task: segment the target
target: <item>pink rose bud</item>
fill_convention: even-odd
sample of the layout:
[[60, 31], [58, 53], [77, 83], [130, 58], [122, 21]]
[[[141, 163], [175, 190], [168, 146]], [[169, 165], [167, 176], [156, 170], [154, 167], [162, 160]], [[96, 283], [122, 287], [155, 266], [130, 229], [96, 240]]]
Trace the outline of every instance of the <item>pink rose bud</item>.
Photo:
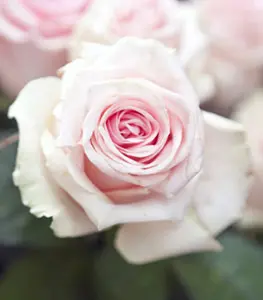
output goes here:
[[124, 0], [96, 0], [89, 11], [85, 15], [76, 27], [73, 36], [71, 57], [76, 58], [79, 54], [82, 42], [95, 42], [105, 44], [112, 44], [122, 37], [131, 36], [142, 38], [150, 38], [158, 40], [171, 47], [177, 47], [179, 44], [181, 29], [184, 18], [184, 10], [181, 9], [182, 6], [176, 0]]
[[61, 79], [52, 77], [36, 80], [26, 86], [10, 109], [9, 116], [18, 119], [20, 138], [16, 169], [14, 173], [15, 184], [20, 188], [23, 203], [38, 217], [52, 217], [52, 230], [60, 237], [79, 236], [120, 224], [120, 229], [116, 237], [116, 247], [127, 260], [134, 263], [143, 263], [173, 255], [206, 250], [219, 250], [221, 245], [212, 237], [238, 219], [246, 200], [248, 183], [247, 177], [248, 155], [242, 127], [237, 123], [209, 113], [202, 113], [199, 108], [199, 102], [179, 63], [174, 51], [153, 40], [142, 40], [135, 38], [123, 38], [113, 45], [87, 44], [83, 49], [81, 57], [66, 66], [60, 71]]
[[91, 0], [57, 0], [53, 1], [49, 0], [38, 1], [28, 0], [2, 0], [0, 6], [0, 85], [10, 97], [14, 97], [23, 87], [26, 83], [35, 78], [50, 75], [55, 75], [57, 69], [66, 63], [66, 49], [73, 26], [88, 7]]

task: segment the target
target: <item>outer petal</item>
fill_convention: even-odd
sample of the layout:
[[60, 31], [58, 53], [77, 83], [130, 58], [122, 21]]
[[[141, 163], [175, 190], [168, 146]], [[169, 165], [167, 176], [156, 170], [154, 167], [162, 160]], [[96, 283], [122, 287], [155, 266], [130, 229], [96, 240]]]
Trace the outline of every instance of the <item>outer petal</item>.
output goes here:
[[254, 92], [254, 94], [245, 101], [241, 103], [237, 110], [233, 116], [233, 118], [241, 122], [246, 130], [247, 134], [247, 140], [251, 150], [253, 166], [253, 169], [256, 174], [256, 179], [253, 185], [249, 198], [246, 209], [242, 218], [240, 222], [240, 226], [246, 228], [260, 227], [261, 229], [263, 226], [263, 203], [262, 194], [263, 190], [262, 186], [263, 180], [263, 129], [262, 125], [263, 109], [263, 90], [260, 89]]
[[242, 218], [238, 224], [239, 227], [246, 229], [261, 228], [262, 230], [263, 226], [263, 201], [262, 197], [263, 189], [262, 187], [263, 183], [262, 179], [257, 176], [251, 190], [245, 211], [244, 212]]
[[[174, 55], [174, 49], [167, 48], [161, 43], [155, 40], [145, 40], [129, 37], [125, 37], [112, 46], [108, 48], [108, 50], [105, 54], [100, 56], [93, 65], [96, 68], [104, 68], [106, 65], [109, 69], [113, 67], [120, 70], [125, 70], [127, 73], [127, 77], [145, 78], [167, 89], [175, 92], [181, 95], [189, 103], [196, 102], [197, 98], [192, 88], [181, 67], [176, 55]], [[88, 43], [85, 51], [89, 51]], [[85, 52], [83, 51], [82, 55], [85, 56]]]
[[262, 122], [263, 112], [263, 90], [260, 89], [256, 91], [255, 90], [254, 94], [245, 101], [240, 104], [233, 116], [234, 119], [243, 124], [247, 134], [247, 141], [251, 150], [253, 164], [253, 168], [256, 172], [256, 173], [260, 175], [263, 181], [263, 125], [262, 127], [263, 121]]
[[47, 123], [53, 108], [59, 98], [60, 81], [55, 78], [48, 78], [34, 81], [28, 84], [19, 95], [16, 101], [11, 107], [9, 111], [9, 117], [13, 117], [17, 120], [20, 132], [20, 139], [17, 157], [17, 162], [16, 169], [14, 173], [14, 179], [16, 184], [21, 188], [23, 201], [25, 205], [30, 206], [33, 213], [40, 217], [44, 216], [49, 217], [54, 215], [60, 210], [57, 206], [57, 196], [49, 180], [45, 170], [42, 155], [40, 144], [40, 137]]
[[180, 223], [170, 222], [160, 222], [129, 224], [123, 225], [119, 231], [116, 238], [116, 247], [126, 260], [131, 263], [140, 264], [147, 263], [156, 260], [162, 259], [171, 256], [175, 256], [195, 252], [212, 250], [213, 251], [217, 251], [221, 249], [220, 244], [211, 237], [208, 231], [201, 226], [193, 217], [186, 217], [184, 221]]
[[[20, 138], [17, 159], [16, 169], [14, 172], [14, 182], [20, 189], [23, 203], [31, 208], [31, 212], [38, 217], [53, 217], [53, 222], [52, 226], [60, 236], [71, 235], [90, 232], [94, 228], [86, 216], [86, 222], [83, 218], [83, 213], [78, 207], [71, 204], [69, 198], [65, 194], [54, 182], [50, 177], [45, 167], [40, 142], [41, 135], [50, 120], [52, 110], [59, 98], [60, 84], [60, 80], [56, 78], [46, 78], [37, 80], [32, 82], [25, 87], [9, 110], [9, 117], [16, 118], [19, 126], [20, 134]], [[66, 215], [67, 219], [63, 219]]]
[[245, 141], [245, 135], [241, 125], [213, 114], [204, 112], [205, 128], [205, 143], [204, 166], [204, 171], [200, 179], [200, 182], [195, 194], [195, 203], [198, 215], [201, 221], [207, 228], [210, 232], [214, 234], [218, 233], [240, 218], [243, 211], [248, 194], [248, 190], [251, 182], [248, 177], [249, 167], [249, 153]]
[[51, 225], [51, 228], [54, 232], [56, 236], [61, 237], [76, 237], [85, 235], [96, 232], [97, 230], [96, 226], [92, 223], [83, 209], [70, 197], [64, 192], [64, 197], [60, 197], [61, 207], [59, 213], [53, 217], [53, 221]]

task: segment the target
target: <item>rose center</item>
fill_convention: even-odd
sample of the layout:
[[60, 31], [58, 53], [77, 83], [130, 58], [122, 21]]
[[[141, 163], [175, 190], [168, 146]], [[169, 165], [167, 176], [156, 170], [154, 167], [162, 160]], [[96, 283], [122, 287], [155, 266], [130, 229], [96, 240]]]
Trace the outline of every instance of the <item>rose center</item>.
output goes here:
[[141, 142], [149, 137], [152, 131], [152, 125], [150, 121], [141, 113], [137, 111], [133, 110], [122, 110], [112, 114], [108, 119], [106, 123], [108, 131], [115, 143], [119, 144], [119, 145], [124, 143], [127, 144], [132, 143], [132, 144]]

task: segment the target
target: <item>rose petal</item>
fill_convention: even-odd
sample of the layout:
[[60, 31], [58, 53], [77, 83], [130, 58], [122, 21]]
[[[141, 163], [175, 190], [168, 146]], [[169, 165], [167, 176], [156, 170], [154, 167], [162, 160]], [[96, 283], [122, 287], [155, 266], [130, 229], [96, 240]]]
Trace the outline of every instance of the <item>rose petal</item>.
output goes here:
[[262, 178], [258, 176], [256, 176], [254, 183], [253, 183], [247, 204], [241, 219], [240, 220], [238, 224], [239, 227], [245, 229], [249, 229], [262, 228], [263, 226], [263, 211], [262, 190]]
[[263, 181], [263, 128], [262, 124], [263, 110], [263, 90], [259, 89], [254, 92], [247, 100], [242, 102], [236, 109], [236, 111], [232, 117], [239, 122], [241, 122], [244, 127], [246, 131], [246, 135], [248, 144], [251, 150], [253, 164], [253, 168], [257, 174], [261, 176]]
[[[69, 236], [88, 233], [94, 230], [94, 226], [90, 222], [87, 217], [83, 221], [83, 212], [77, 207], [70, 203], [68, 197], [56, 184], [47, 172], [42, 154], [40, 142], [41, 134], [50, 120], [50, 115], [54, 106], [57, 102], [59, 98], [60, 82], [57, 78], [47, 78], [34, 81], [27, 85], [18, 97], [15, 103], [10, 108], [8, 116], [16, 118], [20, 131], [20, 138], [18, 150], [16, 168], [14, 172], [14, 181], [21, 191], [22, 200], [25, 205], [30, 207], [30, 211], [38, 217], [53, 217], [53, 221], [52, 226], [59, 236], [66, 236], [65, 227], [70, 232]], [[65, 215], [68, 218], [64, 219]]]
[[247, 134], [247, 141], [249, 146], [250, 146], [253, 165], [253, 170], [255, 173], [255, 181], [253, 185], [243, 217], [239, 224], [243, 228], [250, 228], [257, 227], [261, 228], [263, 225], [263, 203], [262, 198], [263, 166], [263, 136], [262, 125], [263, 93], [261, 89], [255, 91], [247, 100], [242, 102], [237, 108], [236, 111], [232, 117], [243, 124]]
[[60, 205], [57, 196], [58, 191], [54, 190], [54, 187], [48, 178], [41, 152], [40, 137], [45, 127], [49, 121], [49, 118], [53, 108], [59, 99], [60, 80], [54, 78], [38, 79], [30, 83], [24, 88], [13, 105], [10, 108], [8, 116], [17, 120], [20, 132], [20, 140], [18, 150], [16, 169], [14, 173], [14, 178], [15, 182], [21, 189], [23, 204], [30, 206], [33, 213], [40, 217], [44, 216], [49, 217], [57, 214], [60, 210]]
[[176, 256], [193, 252], [208, 251], [217, 251], [221, 250], [220, 244], [210, 236], [210, 233], [200, 225], [197, 221], [190, 217], [186, 217], [181, 223], [169, 222], [153, 222], [149, 223], [127, 224], [123, 225], [117, 234], [115, 245], [118, 250], [128, 262], [136, 264], [142, 264], [172, 256]]
[[[113, 47], [109, 47], [106, 55], [101, 55], [94, 65], [97, 68], [103, 68], [106, 64], [109, 68], [112, 67], [125, 69], [128, 74], [137, 74], [137, 78], [145, 78], [169, 90], [177, 93], [181, 95], [192, 92], [192, 88], [185, 76], [181, 68], [173, 49], [169, 49], [162, 44], [155, 40], [142, 40], [130, 37], [125, 37], [118, 41]], [[197, 99], [193, 96], [185, 98], [186, 103]], [[86, 52], [89, 49], [87, 43]], [[133, 58], [128, 60], [127, 57]]]
[[251, 182], [248, 177], [248, 173], [250, 165], [249, 160], [248, 149], [245, 143], [245, 137], [243, 129], [241, 125], [232, 121], [213, 114], [204, 112], [205, 128], [205, 143], [204, 166], [204, 170], [195, 194], [195, 205], [200, 219], [210, 232], [214, 234], [221, 231], [241, 217], [248, 194], [248, 190]]
[[69, 237], [77, 237], [90, 234], [96, 232], [97, 230], [96, 226], [92, 223], [88, 217], [83, 209], [75, 203], [75, 201], [64, 193], [64, 198], [60, 200], [63, 204], [58, 214], [54, 216], [51, 224], [51, 228], [57, 236], [62, 238]]

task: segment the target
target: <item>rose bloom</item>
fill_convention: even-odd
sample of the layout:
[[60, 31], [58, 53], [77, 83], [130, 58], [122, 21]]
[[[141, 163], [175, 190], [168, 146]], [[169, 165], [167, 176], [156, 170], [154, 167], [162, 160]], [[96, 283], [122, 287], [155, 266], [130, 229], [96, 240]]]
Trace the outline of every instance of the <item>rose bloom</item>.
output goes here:
[[229, 113], [237, 102], [247, 97], [254, 88], [260, 85], [262, 80], [261, 73], [263, 65], [263, 0], [201, 0], [196, 2], [196, 7], [198, 14], [198, 25], [206, 37], [207, 41], [206, 59], [202, 67], [202, 70], [197, 77], [202, 77], [202, 73], [209, 74], [214, 82], [216, 97], [213, 102], [215, 108], [220, 110], [223, 113]]
[[125, 38], [112, 45], [88, 44], [84, 46], [81, 57], [60, 70], [61, 79], [52, 77], [35, 80], [26, 86], [10, 109], [9, 116], [17, 119], [20, 132], [20, 139], [14, 181], [21, 191], [23, 203], [38, 217], [48, 217], [54, 219], [51, 226], [57, 236], [62, 237], [79, 236], [106, 229], [117, 224], [121, 225], [116, 237], [115, 244], [120, 253], [131, 263], [143, 263], [173, 255], [204, 250], [220, 250], [220, 244], [212, 237], [238, 219], [244, 206], [249, 181], [247, 177], [248, 155], [244, 140], [244, 132], [239, 124], [212, 114], [200, 112], [198, 100], [179, 63], [174, 51], [153, 40], [142, 40], [134, 38]]
[[26, 83], [35, 78], [43, 76], [55, 75], [57, 69], [66, 63], [66, 49], [73, 26], [90, 4], [91, 0], [58, 0], [54, 1], [46, 0], [42, 1], [24, 0], [2, 0], [0, 4], [0, 80], [1, 86], [9, 96], [14, 97], [23, 88]]
[[132, 36], [142, 38], [150, 38], [158, 40], [170, 47], [177, 47], [179, 44], [181, 30], [184, 18], [184, 9], [185, 5], [179, 4], [179, 2], [174, 0], [110, 0], [96, 0], [91, 8], [77, 25], [73, 34], [71, 46], [71, 58], [77, 58], [82, 42], [94, 42], [104, 44], [110, 44], [114, 43], [119, 39], [126, 36]]
[[251, 149], [251, 155], [253, 166], [253, 171], [255, 175], [255, 178], [244, 215], [239, 225], [245, 228], [263, 227], [263, 202], [262, 198], [263, 190], [263, 131], [262, 123], [263, 115], [263, 89], [258, 89], [254, 93], [238, 106], [237, 110], [232, 117], [241, 122], [246, 130], [247, 134], [247, 141]]

